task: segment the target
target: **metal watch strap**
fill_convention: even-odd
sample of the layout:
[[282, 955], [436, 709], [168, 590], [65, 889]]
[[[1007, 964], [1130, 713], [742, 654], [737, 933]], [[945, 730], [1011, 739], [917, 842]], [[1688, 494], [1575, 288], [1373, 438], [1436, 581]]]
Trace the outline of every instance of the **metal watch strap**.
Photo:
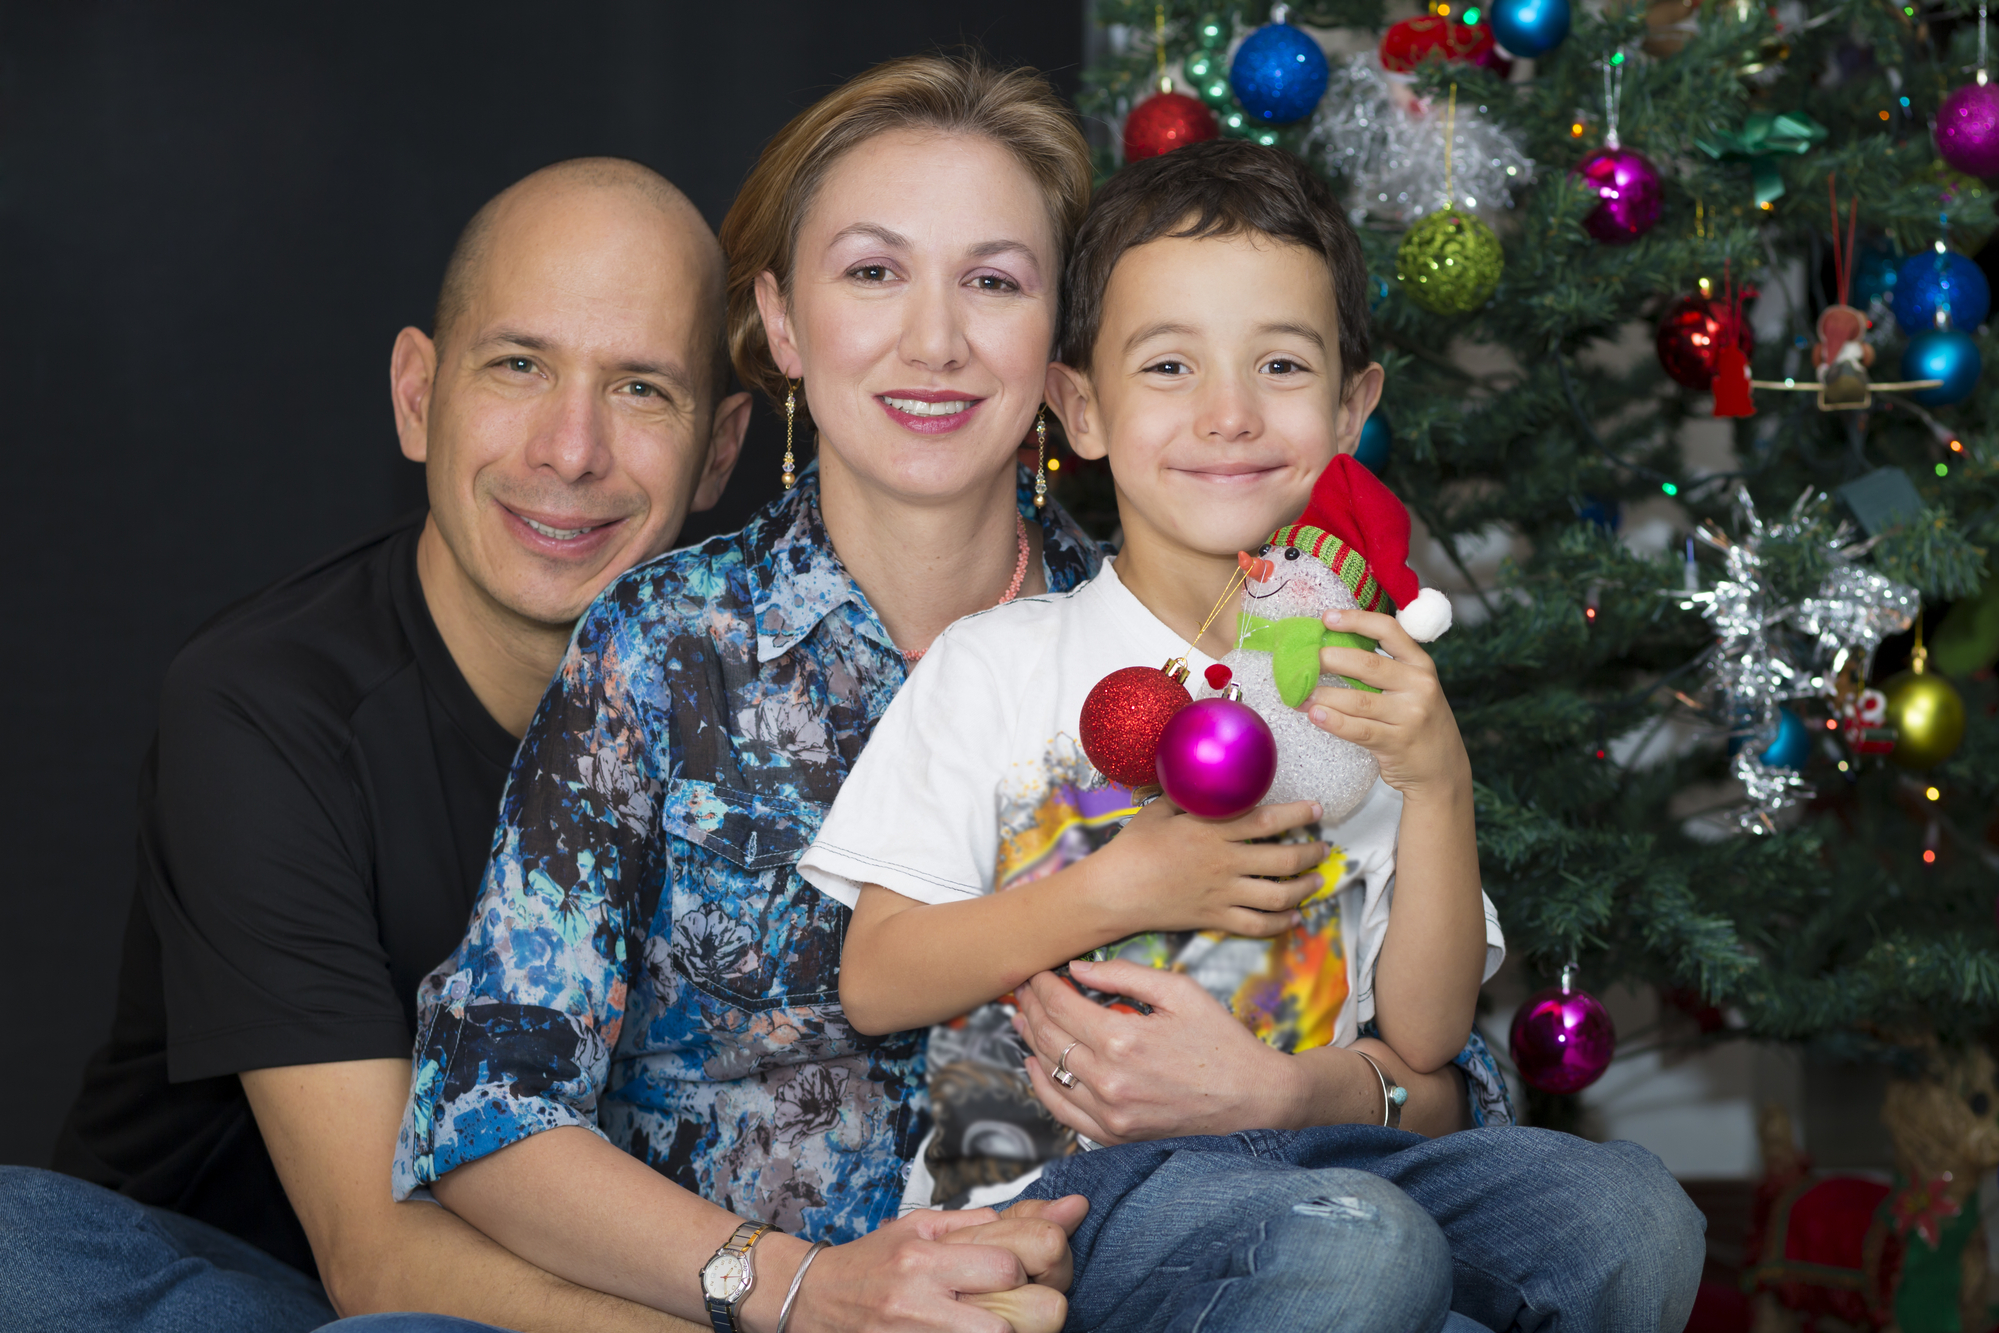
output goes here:
[[[739, 1318], [740, 1307], [754, 1286], [754, 1269], [750, 1268], [751, 1280], [732, 1301], [708, 1296], [703, 1290], [704, 1304], [714, 1333], [742, 1333]], [[726, 1254], [746, 1255], [758, 1240], [772, 1229], [768, 1224], [744, 1221], [710, 1259], [709, 1263]]]
[[1402, 1109], [1408, 1098], [1407, 1090], [1390, 1078], [1379, 1064], [1371, 1057], [1360, 1051], [1354, 1051], [1370, 1064], [1377, 1076], [1380, 1083], [1384, 1104], [1383, 1127], [1399, 1128]]

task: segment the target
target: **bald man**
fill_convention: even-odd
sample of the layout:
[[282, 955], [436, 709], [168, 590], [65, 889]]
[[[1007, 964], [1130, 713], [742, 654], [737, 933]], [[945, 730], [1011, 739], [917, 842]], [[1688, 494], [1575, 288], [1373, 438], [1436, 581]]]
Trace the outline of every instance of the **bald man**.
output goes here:
[[464, 230], [443, 280], [432, 336], [405, 327], [391, 353], [391, 396], [404, 454], [425, 466], [429, 507], [222, 612], [193, 636], [167, 672], [157, 739], [141, 773], [139, 883], [127, 928], [112, 1039], [94, 1056], [57, 1150], [61, 1174], [0, 1170], [0, 1328], [280, 1333], [375, 1311], [438, 1311], [518, 1329], [691, 1329], [640, 1306], [566, 1284], [517, 1259], [435, 1204], [391, 1202], [388, 1173], [409, 1079], [416, 984], [463, 936], [512, 754], [584, 608], [615, 575], [669, 547], [688, 513], [717, 501], [741, 448], [749, 396], [726, 394], [721, 251], [702, 218], [671, 184], [634, 162], [588, 158], [540, 170], [488, 203]]

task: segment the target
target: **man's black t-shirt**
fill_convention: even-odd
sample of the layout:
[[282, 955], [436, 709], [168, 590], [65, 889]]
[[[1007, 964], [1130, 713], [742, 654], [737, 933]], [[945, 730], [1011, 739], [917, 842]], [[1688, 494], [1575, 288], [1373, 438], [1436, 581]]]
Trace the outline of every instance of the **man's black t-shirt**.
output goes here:
[[127, 927], [112, 1036], [93, 1057], [56, 1149], [57, 1169], [214, 1224], [311, 1273], [314, 1261], [235, 1076], [258, 1068], [410, 1056], [418, 982], [458, 944], [487, 858], [499, 797], [517, 743], [481, 705], [450, 656], [426, 608], [415, 568], [421, 514], [236, 604], [196, 632], [167, 671], [156, 741], [143, 766], [139, 796], [138, 885]]

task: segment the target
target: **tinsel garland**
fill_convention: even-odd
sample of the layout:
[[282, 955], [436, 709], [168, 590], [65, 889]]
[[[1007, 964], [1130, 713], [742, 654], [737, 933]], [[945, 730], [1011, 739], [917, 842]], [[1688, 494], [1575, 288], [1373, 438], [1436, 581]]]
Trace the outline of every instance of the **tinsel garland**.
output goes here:
[[1534, 181], [1535, 164], [1512, 135], [1485, 117], [1459, 108], [1451, 150], [1455, 154], [1450, 195], [1446, 191], [1444, 116], [1416, 95], [1406, 81], [1384, 71], [1376, 52], [1360, 52], [1333, 69], [1330, 85], [1314, 116], [1302, 151], [1349, 184], [1354, 218], [1410, 223], [1450, 203], [1467, 212], [1511, 207], [1513, 191]]

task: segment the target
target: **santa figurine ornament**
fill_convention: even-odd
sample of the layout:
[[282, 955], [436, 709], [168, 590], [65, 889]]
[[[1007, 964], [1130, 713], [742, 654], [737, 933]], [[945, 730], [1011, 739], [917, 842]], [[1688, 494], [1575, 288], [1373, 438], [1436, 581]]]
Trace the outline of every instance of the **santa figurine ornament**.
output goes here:
[[1407, 564], [1412, 524], [1400, 500], [1351, 455], [1337, 455], [1315, 484], [1308, 504], [1300, 519], [1276, 531], [1257, 556], [1238, 556], [1245, 577], [1238, 621], [1238, 647], [1223, 659], [1234, 689], [1270, 726], [1277, 744], [1276, 773], [1265, 799], [1268, 804], [1313, 799], [1323, 804], [1325, 825], [1339, 824], [1365, 800], [1379, 773], [1374, 756], [1362, 747], [1329, 734], [1313, 724], [1305, 711], [1312, 691], [1322, 685], [1373, 690], [1361, 681], [1320, 673], [1320, 649], [1331, 645], [1376, 650], [1374, 638], [1326, 628], [1321, 617], [1329, 610], [1389, 611], [1417, 642], [1433, 641], [1452, 624], [1451, 604], [1440, 591], [1423, 587]]

